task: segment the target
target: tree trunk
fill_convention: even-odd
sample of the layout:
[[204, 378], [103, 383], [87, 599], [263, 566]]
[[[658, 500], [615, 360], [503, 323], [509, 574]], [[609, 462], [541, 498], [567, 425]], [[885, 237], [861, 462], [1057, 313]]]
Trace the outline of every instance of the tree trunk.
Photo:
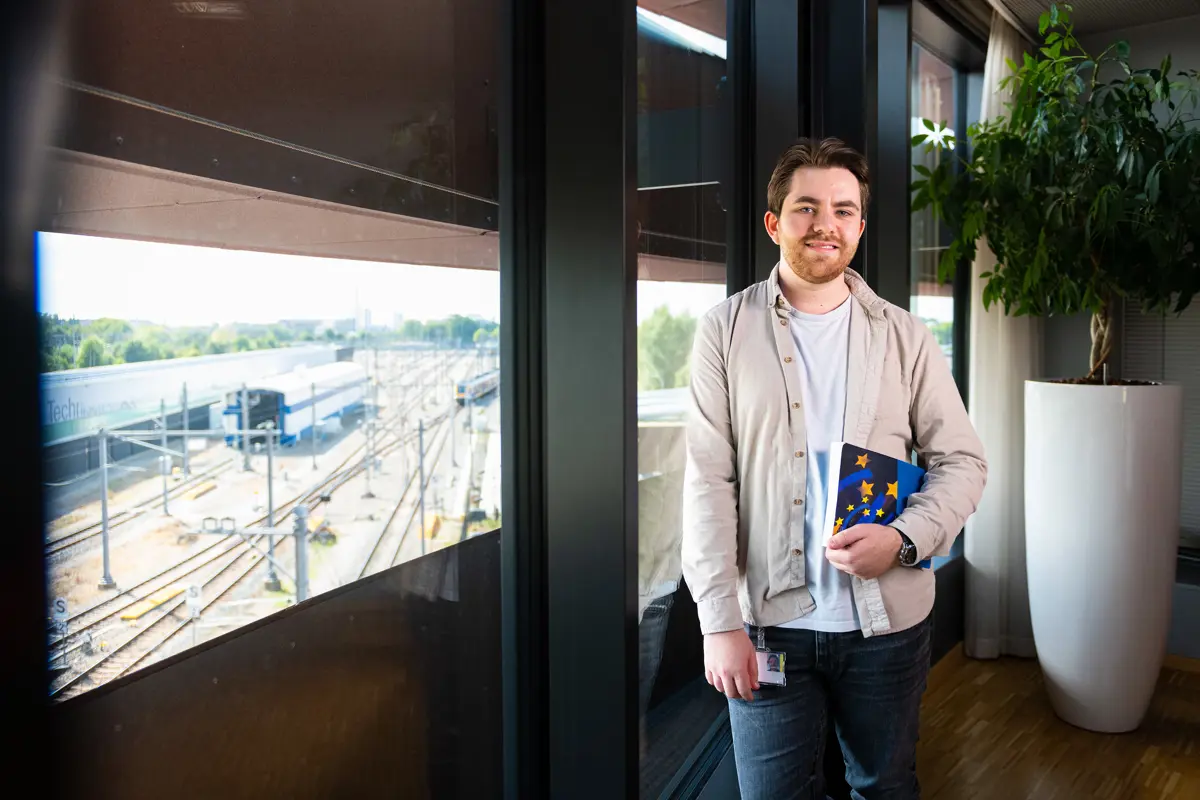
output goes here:
[[1090, 363], [1090, 370], [1087, 376], [1089, 380], [1103, 374], [1103, 368], [1110, 356], [1115, 342], [1111, 309], [1111, 303], [1106, 302], [1099, 311], [1092, 315], [1090, 329], [1091, 340]]

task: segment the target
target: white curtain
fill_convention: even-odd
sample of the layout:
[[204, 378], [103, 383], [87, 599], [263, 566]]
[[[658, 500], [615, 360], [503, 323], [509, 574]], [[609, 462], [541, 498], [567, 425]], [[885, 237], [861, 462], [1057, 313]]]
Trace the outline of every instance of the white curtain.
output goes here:
[[[1025, 555], [1024, 486], [1024, 380], [1041, 376], [1041, 320], [1033, 317], [1005, 317], [1002, 307], [983, 308], [981, 273], [992, 270], [997, 260], [983, 241], [972, 267], [970, 324], [969, 393], [972, 420], [984, 444], [989, 467], [988, 484], [978, 510], [967, 524], [964, 546], [967, 569], [966, 592], [965, 653], [974, 658], [995, 658], [1001, 655], [1035, 656], [1029, 608]], [[1008, 93], [997, 90], [1000, 80], [1011, 72], [1006, 61], [1022, 62], [1023, 43], [1019, 32], [998, 13], [993, 13], [984, 76], [981, 120], [1007, 115]]]

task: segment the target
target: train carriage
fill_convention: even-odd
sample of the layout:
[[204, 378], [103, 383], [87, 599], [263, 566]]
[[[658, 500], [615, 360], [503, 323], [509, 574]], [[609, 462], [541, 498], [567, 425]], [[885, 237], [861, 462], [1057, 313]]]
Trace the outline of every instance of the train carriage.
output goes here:
[[[357, 413], [362, 409], [365, 397], [367, 377], [364, 367], [353, 362], [338, 362], [310, 369], [302, 369], [279, 375], [247, 385], [245, 394], [249, 411], [249, 427], [254, 430], [270, 419], [281, 432], [280, 443], [287, 446], [314, 435], [314, 419], [318, 424]], [[226, 443], [231, 446], [240, 446], [240, 436], [236, 433], [242, 426], [242, 394], [240, 390], [228, 394], [223, 417]], [[251, 443], [262, 439], [251, 435]]]
[[464, 381], [457, 383], [455, 396], [456, 402], [460, 405], [465, 405], [468, 400], [474, 402], [492, 393], [498, 388], [500, 375], [499, 370], [492, 370], [475, 376]]

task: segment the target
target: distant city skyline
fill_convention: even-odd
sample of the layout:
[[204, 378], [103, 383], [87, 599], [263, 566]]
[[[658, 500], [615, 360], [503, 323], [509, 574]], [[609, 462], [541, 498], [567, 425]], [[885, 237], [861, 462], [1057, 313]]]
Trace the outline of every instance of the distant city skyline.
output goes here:
[[[350, 319], [369, 326], [404, 320], [431, 321], [457, 314], [499, 322], [499, 271], [370, 262], [223, 249], [68, 234], [38, 233], [38, 305], [40, 312], [76, 319], [116, 318], [177, 327], [242, 324], [270, 324], [290, 320], [328, 321]], [[724, 284], [638, 281], [638, 323], [664, 304], [675, 314], [700, 315], [724, 298]]]

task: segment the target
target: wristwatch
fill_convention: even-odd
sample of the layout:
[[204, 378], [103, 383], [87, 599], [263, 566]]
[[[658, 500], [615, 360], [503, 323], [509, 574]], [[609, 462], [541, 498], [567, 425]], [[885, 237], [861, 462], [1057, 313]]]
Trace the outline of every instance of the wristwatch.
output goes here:
[[903, 533], [898, 531], [902, 540], [899, 552], [899, 562], [901, 566], [911, 567], [916, 565], [918, 558], [917, 548], [909, 538]]

